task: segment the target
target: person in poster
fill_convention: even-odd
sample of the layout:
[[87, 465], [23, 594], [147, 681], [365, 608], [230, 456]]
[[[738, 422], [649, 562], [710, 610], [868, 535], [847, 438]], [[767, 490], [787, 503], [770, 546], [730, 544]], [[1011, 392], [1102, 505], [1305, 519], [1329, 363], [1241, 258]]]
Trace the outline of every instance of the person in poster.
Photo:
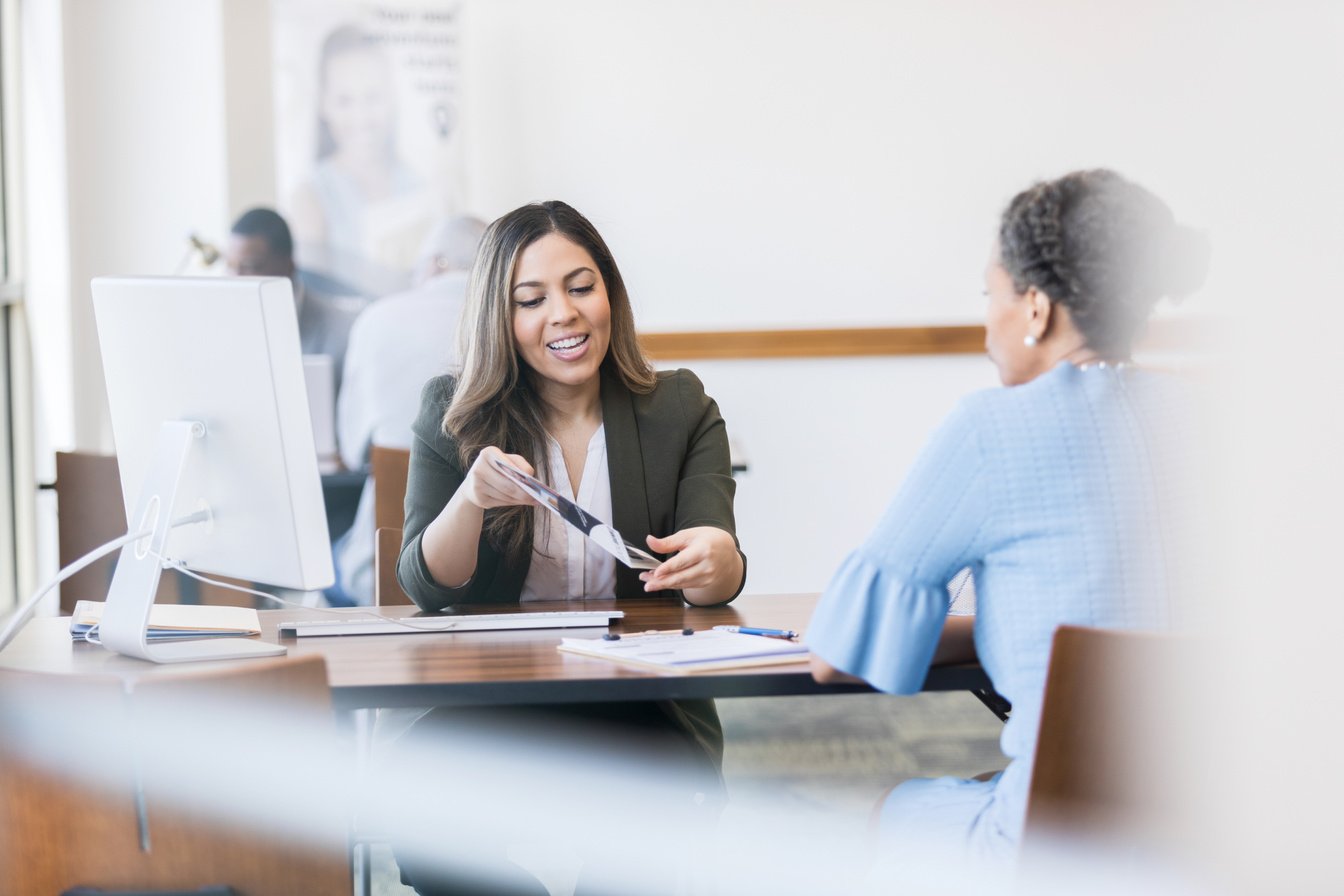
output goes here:
[[297, 242], [310, 266], [323, 271], [361, 294], [376, 289], [399, 268], [395, 246], [413, 231], [423, 230], [428, 214], [420, 197], [423, 186], [417, 174], [400, 158], [397, 147], [395, 90], [389, 60], [374, 37], [356, 25], [342, 25], [328, 34], [322, 44], [318, 66], [318, 94], [316, 156], [310, 178], [298, 187], [292, 201], [291, 219]]

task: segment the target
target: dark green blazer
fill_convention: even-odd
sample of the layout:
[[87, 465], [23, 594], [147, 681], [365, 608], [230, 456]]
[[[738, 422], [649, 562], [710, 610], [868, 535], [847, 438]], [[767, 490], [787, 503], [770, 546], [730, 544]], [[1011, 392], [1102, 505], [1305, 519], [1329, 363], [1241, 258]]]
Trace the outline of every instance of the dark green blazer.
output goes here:
[[[735, 484], [732, 480], [726, 429], [715, 402], [707, 396], [697, 376], [686, 370], [658, 372], [656, 388], [646, 396], [632, 393], [604, 370], [600, 386], [612, 499], [613, 525], [629, 542], [647, 548], [646, 535], [665, 536], [692, 526], [717, 526], [736, 537], [733, 510]], [[404, 535], [397, 576], [405, 592], [424, 610], [434, 610], [463, 603], [518, 603], [532, 554], [511, 563], [482, 536], [478, 546], [477, 567], [471, 581], [458, 588], [444, 588], [432, 579], [425, 563], [421, 543], [422, 532], [441, 511], [465, 479], [455, 440], [442, 433], [441, 422], [456, 383], [453, 377], [443, 376], [430, 381], [423, 390], [420, 413], [415, 421], [405, 504]], [[688, 739], [714, 787], [721, 791], [722, 731], [712, 700], [683, 700], [603, 705], [603, 710], [651, 733], [662, 728], [675, 740]], [[648, 597], [636, 571], [617, 564], [616, 598]], [[591, 715], [592, 706], [574, 710]]]
[[[601, 396], [612, 500], [613, 526], [630, 542], [647, 549], [646, 535], [665, 536], [692, 526], [716, 526], [736, 537], [733, 510], [734, 482], [731, 476], [727, 432], [717, 407], [695, 375], [688, 370], [659, 371], [655, 388], [650, 394], [634, 394], [603, 369]], [[445, 588], [433, 580], [426, 565], [421, 545], [423, 529], [438, 515], [465, 479], [455, 441], [442, 431], [441, 422], [455, 386], [454, 377], [442, 376], [430, 381], [423, 389], [420, 412], [414, 424], [405, 506], [404, 534], [397, 575], [404, 590], [422, 609], [433, 610], [464, 603], [517, 603], [530, 566], [531, 555], [511, 563], [482, 535], [473, 579], [458, 588]], [[617, 564], [616, 598], [648, 597], [636, 570]]]

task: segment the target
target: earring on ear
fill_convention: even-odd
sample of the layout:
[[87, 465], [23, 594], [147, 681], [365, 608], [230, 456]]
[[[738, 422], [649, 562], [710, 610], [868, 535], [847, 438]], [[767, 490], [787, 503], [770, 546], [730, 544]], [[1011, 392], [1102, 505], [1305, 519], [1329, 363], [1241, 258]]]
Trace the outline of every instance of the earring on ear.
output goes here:
[[1023, 342], [1024, 346], [1029, 348], [1034, 347], [1038, 344], [1038, 338], [1029, 334], [1024, 337]]

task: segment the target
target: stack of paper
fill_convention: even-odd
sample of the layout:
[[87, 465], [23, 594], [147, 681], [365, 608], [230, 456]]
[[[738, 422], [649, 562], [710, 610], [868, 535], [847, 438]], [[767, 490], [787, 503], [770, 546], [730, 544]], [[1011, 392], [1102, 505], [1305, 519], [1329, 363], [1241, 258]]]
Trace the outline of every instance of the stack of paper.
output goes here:
[[[165, 640], [233, 636], [246, 636], [260, 634], [259, 618], [255, 609], [229, 606], [167, 605], [156, 605], [151, 608], [147, 632], [147, 640]], [[104, 607], [104, 602], [82, 600], [77, 602], [73, 612], [70, 631], [74, 640], [82, 639], [87, 632], [100, 621]]]
[[623, 635], [617, 640], [563, 638], [558, 650], [678, 672], [708, 671], [728, 668], [801, 662], [808, 658], [807, 646], [797, 641], [712, 630], [702, 630], [686, 636], [679, 631]]

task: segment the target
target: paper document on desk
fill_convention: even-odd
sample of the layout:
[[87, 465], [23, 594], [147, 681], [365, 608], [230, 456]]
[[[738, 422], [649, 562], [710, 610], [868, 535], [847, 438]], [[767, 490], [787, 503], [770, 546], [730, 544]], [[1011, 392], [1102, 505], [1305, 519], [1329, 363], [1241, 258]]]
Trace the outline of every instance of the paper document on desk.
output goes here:
[[[165, 640], [258, 635], [261, 631], [257, 610], [245, 607], [155, 604], [150, 611], [146, 636], [148, 640]], [[81, 600], [76, 603], [72, 616], [70, 629], [72, 637], [77, 640], [100, 622], [105, 603], [98, 601]]]
[[692, 672], [754, 666], [802, 662], [808, 658], [808, 646], [797, 641], [720, 631], [709, 629], [686, 635], [680, 631], [627, 634], [615, 640], [563, 638], [558, 650], [676, 672]]
[[518, 485], [571, 526], [576, 529], [628, 567], [636, 569], [654, 569], [663, 562], [627, 541], [613, 528], [535, 478], [496, 458], [496, 465]]

